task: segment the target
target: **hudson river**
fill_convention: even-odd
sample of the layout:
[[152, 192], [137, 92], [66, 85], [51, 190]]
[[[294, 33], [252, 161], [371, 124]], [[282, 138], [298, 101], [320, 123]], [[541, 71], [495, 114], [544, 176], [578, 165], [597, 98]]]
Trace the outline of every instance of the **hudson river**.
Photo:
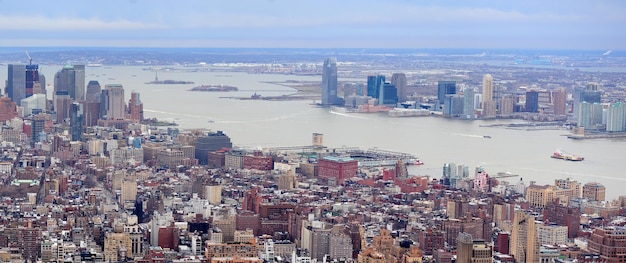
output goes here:
[[[331, 147], [354, 146], [365, 148], [377, 147], [381, 149], [411, 153], [419, 157], [426, 165], [410, 168], [410, 173], [416, 175], [427, 175], [437, 178], [441, 178], [443, 163], [468, 164], [472, 172], [476, 166], [483, 166], [488, 173], [507, 172], [521, 175], [507, 180], [514, 183], [522, 178], [528, 186], [531, 180], [541, 184], [553, 184], [555, 179], [569, 177], [583, 184], [592, 181], [600, 182], [607, 187], [607, 199], [611, 200], [624, 193], [626, 186], [626, 174], [622, 165], [625, 160], [626, 140], [597, 139], [573, 140], [565, 137], [567, 130], [525, 130], [485, 127], [479, 125], [523, 121], [461, 121], [434, 117], [390, 118], [386, 114], [340, 113], [328, 109], [311, 106], [312, 101], [274, 101], [226, 99], [221, 97], [245, 97], [257, 93], [268, 96], [294, 93], [289, 88], [263, 82], [293, 80], [320, 81], [322, 76], [308, 76], [253, 74], [234, 72], [158, 72], [159, 79], [184, 80], [196, 82], [188, 85], [150, 85], [144, 83], [154, 79], [155, 73], [138, 67], [121, 66], [117, 67], [94, 67], [86, 69], [86, 82], [97, 79], [103, 88], [105, 84], [122, 84], [126, 91], [126, 102], [130, 97], [130, 91], [140, 92], [145, 116], [178, 123], [180, 129], [200, 128], [225, 131], [235, 146], [247, 147], [298, 146], [311, 144], [311, 133], [323, 133], [325, 145]], [[192, 92], [186, 90], [202, 84], [238, 86], [239, 92]], [[554, 159], [548, 157], [557, 149], [583, 156], [585, 160], [581, 162], [572, 162]], [[54, 73], [62, 67], [41, 65], [49, 84], [53, 84]], [[6, 80], [6, 70], [0, 76]], [[52, 94], [50, 85], [47, 93]], [[488, 134], [492, 139], [482, 137]]]

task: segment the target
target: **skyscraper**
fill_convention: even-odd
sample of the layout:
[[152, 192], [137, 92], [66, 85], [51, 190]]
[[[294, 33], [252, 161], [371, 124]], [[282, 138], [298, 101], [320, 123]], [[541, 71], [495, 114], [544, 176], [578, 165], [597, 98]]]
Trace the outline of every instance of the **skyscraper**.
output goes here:
[[533, 112], [535, 113], [539, 111], [539, 92], [537, 91], [527, 91], [526, 94], [525, 111], [528, 112]]
[[565, 90], [561, 88], [552, 92], [552, 96], [553, 112], [556, 115], [566, 115], [567, 111], [566, 110], [566, 94]]
[[90, 102], [100, 102], [101, 91], [101, 87], [98, 81], [94, 80], [90, 80], [87, 86], [86, 95], [85, 101]]
[[8, 79], [7, 83], [6, 92], [9, 98], [19, 106], [21, 102], [26, 96], [26, 65], [20, 65], [8, 64]]
[[139, 123], [144, 120], [143, 119], [143, 104], [140, 99], [140, 94], [136, 92], [132, 92], [131, 94], [131, 98], [129, 102], [129, 116], [130, 120]]
[[610, 105], [606, 111], [606, 132], [621, 132], [626, 131], [626, 104], [621, 102], [617, 102]]
[[55, 74], [55, 78], [54, 85], [55, 93], [59, 91], [67, 91], [70, 97], [71, 98], [77, 101], [81, 101], [85, 99], [85, 65], [66, 65], [59, 71]]
[[475, 110], [474, 106], [475, 102], [475, 90], [472, 88], [466, 88], [464, 92], [464, 98], [463, 117], [469, 119], [473, 119], [475, 116]]
[[327, 58], [324, 62], [323, 66], [322, 79], [322, 105], [326, 106], [335, 105], [337, 104], [337, 63], [336, 58]]
[[483, 96], [483, 102], [492, 101], [493, 101], [493, 79], [492, 75], [486, 73], [483, 77], [483, 82], [482, 84], [483, 88], [482, 92]]
[[533, 263], [538, 262], [539, 256], [539, 245], [537, 241], [536, 232], [535, 219], [532, 214], [527, 214], [523, 211], [519, 210], [515, 212], [515, 213], [511, 238], [510, 247], [510, 252], [515, 258], [517, 262]]
[[456, 82], [454, 81], [439, 81], [438, 84], [438, 93], [437, 100], [438, 98], [440, 104], [443, 104], [446, 97], [446, 95], [456, 94]]
[[394, 73], [391, 78], [391, 82], [395, 87], [397, 91], [397, 95], [398, 101], [403, 102], [407, 100], [406, 91], [406, 87], [407, 83], [406, 76], [404, 73]]
[[107, 84], [102, 92], [101, 101], [101, 115], [106, 116], [107, 119], [125, 119], [125, 111], [124, 90], [122, 84]]
[[379, 76], [368, 76], [367, 87], [367, 93], [366, 95], [373, 98], [378, 99], [380, 98], [380, 92], [385, 82], [385, 76], [381, 75], [377, 75]]
[[82, 139], [83, 129], [83, 122], [84, 114], [83, 105], [77, 102], [75, 102], [70, 105], [70, 129], [71, 139], [74, 141], [79, 141]]

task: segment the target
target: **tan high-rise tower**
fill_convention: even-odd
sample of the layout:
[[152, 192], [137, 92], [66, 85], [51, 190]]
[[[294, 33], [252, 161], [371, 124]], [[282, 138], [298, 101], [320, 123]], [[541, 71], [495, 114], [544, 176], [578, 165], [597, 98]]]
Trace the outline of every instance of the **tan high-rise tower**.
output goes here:
[[510, 252], [515, 258], [519, 262], [533, 263], [538, 262], [539, 256], [539, 245], [537, 241], [535, 219], [532, 214], [526, 214], [524, 211], [518, 210], [515, 212], [510, 245]]
[[482, 89], [483, 97], [483, 102], [492, 101], [493, 101], [493, 79], [492, 75], [488, 74], [485, 74], [483, 77], [483, 91]]

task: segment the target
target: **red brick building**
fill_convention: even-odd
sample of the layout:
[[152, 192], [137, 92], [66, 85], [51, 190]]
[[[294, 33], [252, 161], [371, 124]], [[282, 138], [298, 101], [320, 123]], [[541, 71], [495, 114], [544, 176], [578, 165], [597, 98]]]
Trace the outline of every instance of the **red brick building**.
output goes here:
[[243, 161], [243, 168], [246, 169], [265, 170], [263, 171], [273, 170], [273, 158], [270, 156], [262, 156], [262, 152], [256, 151], [255, 150], [254, 155], [248, 155], [244, 156]]
[[16, 103], [11, 101], [11, 99], [7, 97], [0, 97], [0, 121], [3, 122], [10, 120], [18, 116], [17, 111]]
[[358, 161], [348, 157], [340, 157], [328, 156], [330, 157], [325, 157], [319, 160], [318, 169], [318, 175], [327, 179], [334, 178], [338, 184], [342, 184], [344, 180], [356, 176], [358, 169]]
[[600, 261], [609, 263], [626, 262], [625, 254], [626, 256], [626, 228], [622, 227], [606, 227], [602, 228], [595, 228], [588, 240], [588, 248], [589, 252], [600, 254]]

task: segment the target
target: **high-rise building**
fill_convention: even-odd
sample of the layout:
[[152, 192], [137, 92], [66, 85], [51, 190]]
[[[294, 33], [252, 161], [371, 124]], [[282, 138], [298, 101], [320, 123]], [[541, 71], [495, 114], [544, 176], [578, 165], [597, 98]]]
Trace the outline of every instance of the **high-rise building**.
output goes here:
[[60, 90], [62, 91], [57, 91], [54, 97], [54, 108], [57, 115], [56, 122], [59, 123], [64, 123], [66, 119], [70, 117], [70, 105], [71, 105], [73, 101], [69, 95], [67, 91], [64, 91]]
[[507, 116], [512, 114], [513, 112], [514, 107], [513, 98], [510, 96], [504, 96], [501, 101], [498, 114], [502, 116]]
[[527, 112], [531, 112], [535, 113], [539, 111], [539, 92], [537, 91], [527, 91], [526, 94], [525, 111]]
[[590, 130], [595, 129], [600, 129], [602, 125], [603, 109], [601, 104], [597, 103], [581, 102], [579, 105], [577, 123], [577, 127], [583, 127]]
[[474, 109], [475, 101], [475, 90], [472, 88], [466, 88], [464, 91], [464, 102], [463, 113], [463, 117], [469, 119], [474, 119], [475, 117], [475, 107]]
[[125, 119], [125, 112], [124, 90], [122, 85], [118, 84], [107, 84], [102, 91], [101, 102], [101, 110], [100, 114], [107, 119]]
[[445, 99], [446, 95], [455, 94], [457, 93], [456, 88], [456, 81], [438, 81], [438, 96], [437, 98], [441, 104]]
[[85, 101], [83, 104], [84, 115], [83, 118], [84, 122], [84, 126], [87, 127], [96, 126], [101, 114], [100, 112], [101, 108], [101, 104], [99, 101], [95, 102], [91, 102]]
[[86, 96], [85, 100], [88, 102], [100, 102], [101, 91], [101, 87], [98, 81], [94, 80], [90, 80], [87, 86], [86, 92]]
[[483, 77], [482, 90], [483, 98], [483, 102], [492, 101], [493, 101], [493, 92], [494, 94], [493, 85], [493, 79], [492, 75], [486, 73]]
[[376, 75], [378, 76], [368, 76], [367, 87], [367, 96], [378, 99], [380, 96], [380, 92], [385, 82], [385, 76], [381, 75]]
[[602, 92], [598, 90], [598, 85], [595, 83], [590, 83], [584, 88], [575, 88], [573, 94], [573, 117], [577, 119], [579, 115], [580, 104], [584, 102], [591, 103], [601, 103]]
[[71, 137], [73, 141], [80, 141], [82, 138], [84, 120], [83, 122], [84, 115], [83, 104], [75, 102], [70, 105], [70, 131]]
[[22, 65], [8, 64], [8, 78], [6, 90], [6, 93], [10, 99], [18, 105], [20, 105], [22, 99], [26, 98], [26, 66]]
[[394, 73], [391, 78], [391, 82], [395, 87], [397, 91], [397, 95], [398, 101], [403, 102], [407, 100], [407, 94], [406, 88], [407, 84], [406, 75], [403, 73]]
[[595, 182], [591, 182], [584, 185], [582, 190], [583, 194], [583, 198], [587, 199], [591, 201], [605, 201], [605, 193], [606, 189], [602, 184]]
[[567, 114], [566, 107], [566, 102], [567, 104], [566, 98], [566, 94], [565, 90], [561, 88], [552, 92], [552, 96], [553, 114], [556, 115], [565, 115]]
[[326, 106], [335, 105], [338, 103], [337, 100], [337, 63], [336, 58], [327, 58], [324, 62], [323, 66], [322, 79], [322, 105]]
[[617, 102], [610, 105], [606, 111], [606, 132], [621, 132], [626, 131], [626, 104], [622, 102]]
[[381, 86], [381, 90], [379, 93], [379, 104], [392, 105], [393, 105], [397, 104], [398, 100], [397, 94], [397, 90], [395, 86], [393, 84], [386, 82]]
[[539, 262], [539, 243], [537, 242], [535, 220], [534, 216], [531, 214], [527, 214], [519, 209], [515, 213], [509, 251], [515, 258], [517, 262], [532, 263]]
[[129, 119], [134, 122], [139, 123], [144, 120], [143, 119], [143, 104], [140, 99], [140, 94], [136, 92], [132, 92], [131, 94], [131, 98], [129, 102]]
[[464, 96], [462, 95], [456, 94], [452, 94], [450, 95], [446, 95], [443, 101], [443, 115], [452, 116], [459, 116], [463, 115], [464, 111]]
[[40, 135], [44, 130], [45, 126], [45, 122], [47, 118], [45, 114], [40, 113], [34, 116], [33, 117], [31, 123], [32, 127], [31, 128], [31, 135], [32, 143], [35, 143], [40, 141]]
[[81, 101], [85, 99], [85, 65], [66, 65], [60, 70], [56, 73], [55, 78], [54, 84], [55, 94], [59, 91], [67, 91], [70, 97], [71, 98], [77, 101]]

